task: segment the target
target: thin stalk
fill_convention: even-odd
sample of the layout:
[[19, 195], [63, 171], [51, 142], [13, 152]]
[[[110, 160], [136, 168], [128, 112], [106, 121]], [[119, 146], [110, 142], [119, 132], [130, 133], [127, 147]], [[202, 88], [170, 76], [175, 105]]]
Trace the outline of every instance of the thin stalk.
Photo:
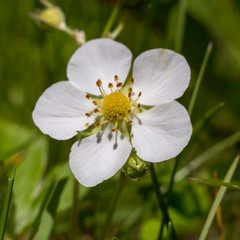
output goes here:
[[109, 33], [116, 18], [119, 12], [120, 1], [122, 0], [119, 0], [115, 6], [110, 16], [104, 29], [101, 36], [103, 38], [108, 36], [108, 32]]
[[[191, 116], [195, 103], [196, 99], [200, 86], [202, 80], [206, 67], [210, 54], [211, 53], [213, 44], [210, 42], [208, 45], [200, 70], [195, 86], [190, 102], [188, 110], [189, 116]], [[176, 172], [181, 158], [181, 154], [175, 158], [175, 161], [173, 169], [170, 180], [168, 191], [168, 203], [170, 198], [175, 177]], [[182, 0], [184, 1], [186, 0]]]
[[[165, 202], [163, 194], [160, 192], [160, 188], [158, 183], [156, 174], [155, 169], [153, 164], [151, 164], [150, 167], [150, 172], [153, 185], [156, 196], [158, 200], [159, 207], [163, 216], [163, 220], [165, 225], [167, 225], [170, 220], [172, 222], [169, 215], [167, 210], [167, 206]], [[172, 225], [174, 239], [177, 239], [176, 233], [173, 226]], [[157, 239], [161, 239], [161, 237], [159, 233], [159, 238]]]
[[194, 106], [196, 101], [197, 95], [199, 91], [200, 86], [202, 81], [203, 76], [205, 72], [206, 67], [209, 59], [209, 57], [212, 51], [213, 44], [214, 43], [210, 42], [207, 47], [205, 55], [202, 63], [198, 77], [196, 82], [192, 96], [190, 102], [188, 109], [189, 116], [191, 116], [193, 111]]
[[167, 240], [172, 240], [172, 224], [170, 221], [168, 224]]
[[14, 181], [15, 177], [16, 167], [15, 165], [12, 176], [11, 178], [8, 178], [8, 183], [6, 195], [4, 200], [2, 213], [0, 223], [0, 239], [3, 240], [4, 238], [5, 231], [6, 227], [7, 219], [10, 205], [12, 193]]
[[186, 17], [188, 2], [188, 0], [180, 0], [179, 3], [178, 14], [177, 25], [175, 39], [174, 49], [175, 51], [180, 53], [182, 49], [183, 40], [185, 28]]
[[126, 182], [126, 178], [123, 172], [121, 172], [120, 175], [118, 182], [117, 190], [115, 196], [113, 198], [107, 214], [103, 228], [101, 238], [99, 239], [103, 240], [106, 239], [108, 233], [112, 220], [113, 216], [117, 206], [118, 202], [120, 198], [120, 196], [124, 188]]
[[79, 185], [78, 181], [74, 178], [73, 187], [73, 195], [72, 212], [72, 228], [71, 230], [72, 240], [75, 240], [77, 238], [78, 234], [78, 203], [79, 189]]
[[[203, 228], [201, 232], [199, 240], [205, 240], [211, 225], [214, 217], [219, 206], [227, 189], [226, 187], [220, 187], [219, 191], [214, 201], [208, 216]], [[239, 162], [239, 156], [237, 156], [234, 160], [229, 169], [224, 179], [225, 182], [230, 182], [233, 175]]]

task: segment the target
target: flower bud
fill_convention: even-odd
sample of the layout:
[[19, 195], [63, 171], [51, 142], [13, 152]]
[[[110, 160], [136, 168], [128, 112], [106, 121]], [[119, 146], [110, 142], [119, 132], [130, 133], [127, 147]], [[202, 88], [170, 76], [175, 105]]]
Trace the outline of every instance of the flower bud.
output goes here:
[[64, 14], [60, 8], [51, 4], [50, 2], [43, 0], [41, 0], [41, 2], [45, 7], [46, 8], [42, 10], [38, 10], [34, 13], [31, 13], [29, 14], [33, 19], [37, 21], [37, 23], [41, 24], [46, 27], [56, 28], [57, 29], [64, 30], [66, 27], [65, 18]]
[[66, 26], [65, 21], [65, 17], [63, 13], [60, 8], [56, 7], [50, 7], [45, 9], [41, 12], [39, 17], [41, 21], [42, 21], [46, 24], [50, 26], [58, 29], [62, 29]]
[[126, 163], [123, 168], [125, 175], [133, 181], [138, 181], [149, 172], [150, 167], [150, 163], [144, 161], [137, 156], [136, 152], [132, 152]]

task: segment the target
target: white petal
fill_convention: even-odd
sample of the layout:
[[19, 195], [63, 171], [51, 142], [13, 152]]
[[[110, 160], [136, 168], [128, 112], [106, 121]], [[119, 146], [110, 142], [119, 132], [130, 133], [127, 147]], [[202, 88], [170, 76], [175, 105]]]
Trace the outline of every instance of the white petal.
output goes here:
[[87, 187], [92, 187], [111, 177], [124, 165], [128, 158], [132, 148], [130, 143], [119, 131], [112, 133], [110, 125], [108, 126], [102, 135], [93, 135], [89, 137], [85, 138], [80, 141], [75, 143], [72, 147], [70, 155], [70, 167], [77, 180], [83, 185]]
[[72, 137], [77, 134], [77, 131], [81, 131], [86, 129], [85, 124], [87, 123], [92, 124], [94, 120], [94, 117], [86, 117], [84, 114], [91, 111], [95, 108], [91, 101], [86, 98], [86, 94], [78, 89], [72, 84], [68, 81], [63, 81], [55, 84], [48, 88], [41, 96], [36, 104], [35, 108], [33, 112], [33, 118], [34, 122], [40, 129], [43, 133], [47, 134], [53, 138], [60, 140], [68, 139]]
[[192, 127], [189, 116], [186, 110], [182, 105], [175, 101], [156, 106], [136, 116], [138, 117], [133, 119], [132, 128], [132, 144], [135, 148], [139, 157], [146, 161], [153, 162], [160, 162], [174, 157], [180, 153], [189, 141], [192, 131]]
[[181, 55], [174, 52], [170, 50], [162, 49], [154, 49], [145, 52], [138, 56], [135, 61], [133, 65], [133, 77], [135, 81], [133, 86], [133, 90], [137, 95], [140, 90], [142, 92], [142, 96], [140, 97], [139, 102], [145, 105], [149, 105], [151, 106], [156, 105], [179, 98], [183, 94], [187, 87], [189, 83], [190, 79], [190, 69], [188, 64], [185, 58]]
[[99, 78], [102, 81], [104, 90], [109, 92], [108, 85], [110, 82], [114, 83], [114, 76], [117, 75], [120, 82], [124, 83], [128, 74], [131, 64], [132, 55], [130, 51], [127, 47], [122, 44], [112, 40], [108, 39], [96, 39], [87, 42], [74, 53], [70, 60], [68, 64], [67, 71], [67, 75], [70, 81], [74, 81], [79, 85], [80, 89], [89, 93], [96, 95], [100, 95], [99, 89], [96, 85], [96, 82]]

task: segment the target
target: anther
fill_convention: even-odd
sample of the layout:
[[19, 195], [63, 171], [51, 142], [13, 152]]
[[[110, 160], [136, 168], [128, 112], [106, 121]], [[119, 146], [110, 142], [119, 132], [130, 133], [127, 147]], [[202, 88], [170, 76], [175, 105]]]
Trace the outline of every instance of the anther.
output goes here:
[[128, 124], [131, 124], [132, 122], [133, 121], [128, 121]]
[[117, 75], [115, 75], [114, 78], [115, 81], [117, 82], [119, 79]]
[[100, 110], [96, 108], [92, 111], [94, 111], [94, 113], [98, 113], [99, 111]]
[[116, 130], [116, 128], [112, 128], [112, 132], [115, 132]]
[[90, 94], [86, 94], [86, 98], [89, 99], [91, 98]]
[[132, 93], [130, 91], [128, 94], [129, 99], [131, 97]]
[[109, 83], [108, 86], [108, 88], [112, 89], [113, 88], [113, 84], [111, 83]]
[[94, 105], [98, 105], [97, 101], [94, 100], [93, 103]]
[[132, 111], [129, 109], [128, 112], [129, 113]]
[[139, 92], [138, 97], [142, 96], [141, 95], [141, 92]]
[[98, 122], [96, 122], [95, 125], [97, 127], [99, 127], [101, 124]]
[[132, 84], [134, 84], [134, 79], [132, 77], [130, 80], [131, 85]]
[[131, 93], [132, 93], [132, 88], [128, 88], [128, 92]]
[[141, 104], [139, 102], [137, 106], [139, 109], [141, 106]]
[[89, 126], [89, 123], [87, 123], [86, 122], [85, 127]]
[[90, 113], [86, 113], [85, 116], [90, 117], [92, 115]]
[[96, 85], [99, 87], [101, 87], [102, 83], [100, 79], [99, 78], [96, 82]]
[[117, 83], [116, 87], [117, 85], [117, 89], [118, 88], [122, 87], [122, 83], [120, 82], [118, 83]]

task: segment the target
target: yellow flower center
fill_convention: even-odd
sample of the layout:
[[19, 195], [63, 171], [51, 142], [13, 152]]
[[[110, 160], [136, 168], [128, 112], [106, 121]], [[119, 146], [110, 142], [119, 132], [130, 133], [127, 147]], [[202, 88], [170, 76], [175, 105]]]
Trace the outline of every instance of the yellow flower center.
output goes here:
[[[132, 122], [131, 116], [140, 111], [141, 104], [137, 102], [141, 95], [141, 91], [135, 100], [132, 100], [132, 87], [131, 87], [134, 83], [134, 78], [130, 79], [130, 83], [131, 85], [128, 89], [126, 95], [123, 92], [122, 88], [123, 84], [117, 80], [119, 76], [115, 75], [114, 80], [116, 83], [116, 88], [114, 92], [113, 89], [114, 85], [111, 83], [108, 84], [108, 88], [112, 91], [108, 95], [104, 89], [103, 89], [101, 80], [99, 79], [95, 82], [102, 96], [102, 99], [96, 100], [96, 99], [92, 101], [96, 108], [91, 112], [85, 113], [85, 116], [89, 117], [92, 116], [98, 116], [98, 122], [95, 122], [95, 126], [98, 127], [102, 125], [110, 123], [114, 126], [112, 129], [113, 132], [117, 130], [118, 127], [123, 121], [130, 125]], [[86, 94], [86, 99], [92, 99], [91, 94]], [[89, 126], [88, 121], [85, 125], [85, 128]]]
[[111, 94], [104, 96], [103, 102], [102, 105], [102, 111], [106, 119], [113, 119], [115, 120], [121, 118], [121, 119], [128, 115], [129, 111], [130, 113], [131, 107], [128, 98], [121, 92], [112, 92]]

